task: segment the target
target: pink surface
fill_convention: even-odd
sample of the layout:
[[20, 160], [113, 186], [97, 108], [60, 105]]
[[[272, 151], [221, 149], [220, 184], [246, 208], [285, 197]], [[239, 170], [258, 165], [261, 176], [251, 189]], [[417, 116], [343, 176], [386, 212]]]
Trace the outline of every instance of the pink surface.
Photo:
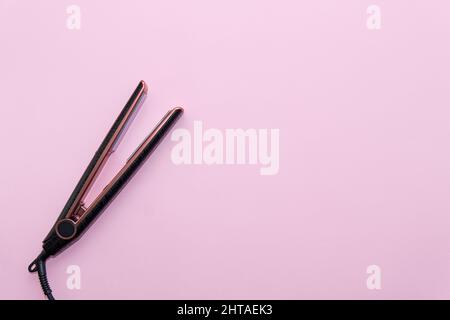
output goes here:
[[[194, 120], [203, 121], [205, 128], [280, 128], [280, 166], [278, 175], [263, 176], [256, 165], [174, 165], [169, 157], [175, 143], [168, 138], [87, 234], [75, 245], [48, 263], [49, 277], [56, 296], [62, 299], [266, 298], [270, 299], [335, 298], [386, 299], [399, 298], [450, 298], [450, 107], [449, 1], [376, 1], [382, 12], [382, 29], [370, 31], [366, 26], [366, 9], [373, 1], [211, 1], [203, 0], [181, 1], [24, 1], [0, 0], [0, 76], [2, 167], [0, 242], [0, 299], [42, 299], [37, 276], [25, 270], [40, 250], [41, 243], [109, 127], [139, 80], [144, 79], [149, 85], [149, 98], [95, 188], [98, 192], [158, 120], [170, 107], [183, 106], [186, 112], [176, 127], [192, 130]], [[82, 14], [80, 31], [66, 29], [67, 5], [79, 4]], [[382, 290], [368, 290], [366, 268], [374, 263], [382, 269]], [[66, 267], [77, 264], [81, 269], [82, 290], [66, 289]]]

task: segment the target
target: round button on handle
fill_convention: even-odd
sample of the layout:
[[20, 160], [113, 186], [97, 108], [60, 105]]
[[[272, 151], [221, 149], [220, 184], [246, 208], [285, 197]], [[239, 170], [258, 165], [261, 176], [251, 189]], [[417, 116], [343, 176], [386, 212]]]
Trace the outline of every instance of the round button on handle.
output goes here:
[[76, 225], [73, 220], [67, 219], [63, 219], [57, 223], [55, 227], [57, 235], [61, 238], [65, 240], [68, 240], [72, 238], [76, 233], [77, 229]]

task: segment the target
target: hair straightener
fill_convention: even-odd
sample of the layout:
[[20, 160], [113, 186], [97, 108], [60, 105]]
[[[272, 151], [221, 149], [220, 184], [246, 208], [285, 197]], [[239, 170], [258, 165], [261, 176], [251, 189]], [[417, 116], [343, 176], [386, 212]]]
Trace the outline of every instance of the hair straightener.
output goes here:
[[147, 85], [141, 80], [96, 152], [50, 231], [43, 241], [43, 249], [40, 254], [28, 267], [29, 272], [37, 272], [43, 292], [49, 300], [54, 300], [51, 289], [48, 283], [45, 264], [48, 257], [56, 255], [78, 240], [108, 206], [156, 148], [182, 114], [183, 108], [174, 108], [168, 112], [128, 159], [122, 168], [87, 208], [85, 205], [84, 200], [90, 188], [109, 157], [114, 152], [145, 99], [147, 92]]

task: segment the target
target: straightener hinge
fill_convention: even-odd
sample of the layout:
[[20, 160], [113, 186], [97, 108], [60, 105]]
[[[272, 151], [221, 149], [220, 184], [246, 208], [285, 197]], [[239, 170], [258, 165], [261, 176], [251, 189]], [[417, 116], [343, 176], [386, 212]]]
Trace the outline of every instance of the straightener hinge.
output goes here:
[[79, 206], [76, 210], [75, 212], [71, 217], [71, 219], [75, 222], [77, 222], [84, 214], [87, 210], [87, 208], [85, 206], [84, 202], [81, 202]]

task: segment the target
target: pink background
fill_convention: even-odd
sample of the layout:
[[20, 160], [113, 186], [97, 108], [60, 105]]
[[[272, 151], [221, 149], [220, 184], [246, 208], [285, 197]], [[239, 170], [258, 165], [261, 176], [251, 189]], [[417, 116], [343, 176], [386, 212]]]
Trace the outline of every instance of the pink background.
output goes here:
[[[383, 298], [450, 298], [450, 124], [449, 1], [389, 1], [339, 0], [305, 1], [216, 1], [206, 0], [176, 1], [24, 1], [0, 0], [0, 54], [1, 148], [0, 299], [43, 299], [36, 275], [27, 273], [27, 266], [39, 252], [42, 241], [105, 134], [140, 79], [149, 83], [149, 98], [95, 188], [98, 192], [165, 112], [173, 106], [184, 106], [186, 113], [176, 127], [192, 129], [194, 120], [201, 120], [206, 128], [280, 128], [280, 172], [274, 176], [260, 176], [259, 166], [173, 165], [169, 155], [175, 143], [167, 139], [83, 239], [48, 264], [49, 277], [57, 299], [265, 298], [269, 299], [338, 298], [378, 299]], [[371, 31], [366, 28], [366, 8], [372, 3], [381, 6], [382, 30]], [[382, 268], [382, 290], [366, 289], [366, 268], [374, 263]], [[81, 31], [66, 29], [66, 7], [72, 3], [81, 6]], [[82, 290], [66, 289], [66, 267], [73, 264], [81, 266]]]

